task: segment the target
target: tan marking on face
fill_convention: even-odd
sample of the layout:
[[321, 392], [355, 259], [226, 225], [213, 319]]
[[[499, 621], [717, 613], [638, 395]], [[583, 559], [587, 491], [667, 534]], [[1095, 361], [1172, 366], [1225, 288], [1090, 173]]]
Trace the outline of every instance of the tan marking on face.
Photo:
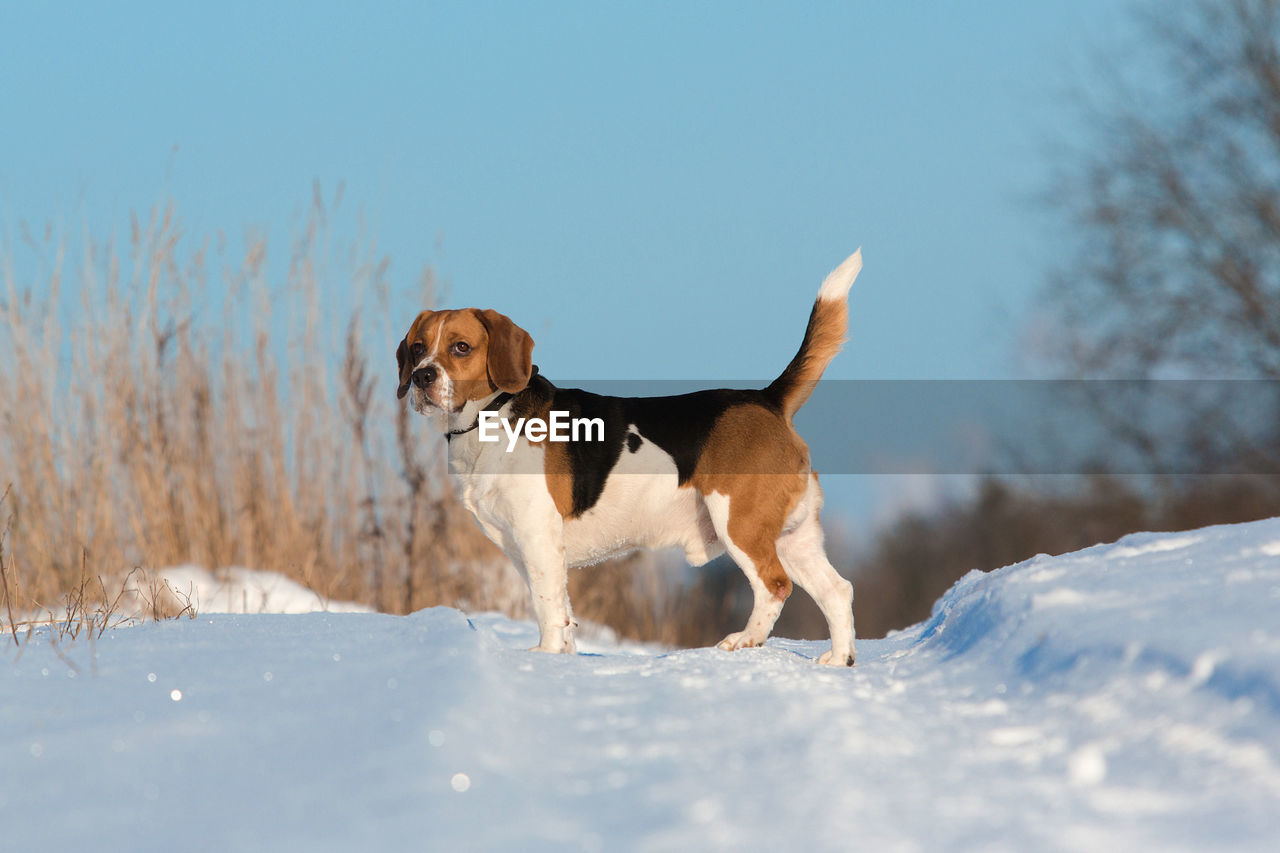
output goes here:
[[807, 446], [779, 414], [762, 405], [744, 404], [727, 409], [714, 426], [689, 484], [703, 494], [717, 492], [729, 497], [728, 533], [733, 542], [749, 556], [766, 587], [778, 600], [785, 600], [791, 592], [792, 584], [777, 555], [776, 544], [786, 520], [806, 492], [809, 474]]

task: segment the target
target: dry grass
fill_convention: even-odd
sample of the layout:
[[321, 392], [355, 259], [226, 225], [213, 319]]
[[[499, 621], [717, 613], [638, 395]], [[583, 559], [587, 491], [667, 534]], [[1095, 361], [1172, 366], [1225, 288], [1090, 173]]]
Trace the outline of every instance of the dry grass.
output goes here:
[[[4, 512], [12, 490], [10, 485], [0, 496], [0, 517], [6, 520], [0, 531], [0, 585], [7, 631], [15, 646], [21, 650], [38, 628], [46, 628], [50, 643], [58, 650], [60, 642], [74, 642], [86, 636], [92, 644], [107, 630], [140, 619], [158, 620], [183, 616], [195, 619], [197, 608], [190, 594], [172, 588], [167, 580], [151, 575], [137, 567], [108, 584], [101, 575], [91, 576], [87, 564], [87, 552], [82, 550], [79, 582], [61, 593], [57, 607], [42, 606], [37, 599], [24, 595], [12, 557], [6, 555], [5, 548], [14, 518], [12, 512]], [[15, 604], [26, 609], [14, 610]], [[24, 639], [18, 638], [21, 629]]]
[[[392, 352], [410, 316], [434, 300], [434, 279], [427, 269], [412, 294], [391, 295], [386, 261], [367, 238], [337, 250], [330, 241], [339, 200], [326, 202], [318, 192], [285, 258], [274, 258], [264, 235], [249, 233], [238, 250], [221, 234], [199, 239], [185, 234], [172, 206], [131, 221], [125, 243], [86, 241], [73, 253], [66, 236], [47, 228], [39, 237], [24, 229], [19, 246], [0, 246], [0, 484], [7, 484], [0, 544], [1, 592], [10, 635], [33, 618], [93, 633], [116, 617], [124, 589], [142, 591], [143, 608], [154, 618], [195, 611], [197, 605], [144, 580], [155, 570], [174, 565], [241, 566], [279, 572], [330, 599], [359, 601], [396, 614], [441, 604], [527, 616], [527, 592], [519, 578], [452, 495], [444, 471], [443, 444], [395, 398]], [[578, 615], [609, 624], [626, 637], [700, 643], [723, 628], [690, 608], [724, 606], [700, 589], [688, 590], [650, 559], [631, 559], [573, 576]]]
[[[24, 235], [24, 248], [43, 269], [39, 280], [17, 281], [11, 251], [6, 253], [0, 308], [0, 482], [12, 483], [8, 494], [5, 605], [19, 612], [51, 610], [45, 603], [76, 596], [86, 571], [118, 583], [127, 567], [159, 568], [188, 562], [215, 568], [236, 565], [278, 571], [332, 598], [366, 601], [396, 613], [439, 602], [493, 607], [506, 601], [509, 570], [455, 507], [434, 454], [422, 455], [392, 410], [386, 370], [369, 370], [358, 312], [348, 318], [346, 337], [335, 342], [322, 322], [321, 293], [335, 287], [355, 293], [356, 308], [376, 303], [387, 317], [386, 263], [361, 246], [340, 253], [329, 248], [326, 204], [317, 199], [285, 263], [271, 264], [266, 238], [252, 234], [234, 256], [223, 238], [196, 242], [186, 237], [171, 207], [155, 211], [146, 222], [132, 221], [127, 245], [87, 243], [74, 263], [62, 237]], [[387, 344], [378, 365], [388, 366], [393, 348]]]

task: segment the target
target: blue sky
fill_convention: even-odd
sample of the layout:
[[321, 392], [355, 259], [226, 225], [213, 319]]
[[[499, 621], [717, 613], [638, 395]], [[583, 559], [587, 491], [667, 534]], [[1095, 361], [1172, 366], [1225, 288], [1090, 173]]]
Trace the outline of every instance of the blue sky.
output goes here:
[[[259, 226], [283, 243], [317, 180], [328, 192], [344, 181], [347, 203], [361, 211], [402, 286], [431, 263], [448, 287], [449, 304], [499, 308], [535, 335], [535, 359], [551, 378], [772, 379], [795, 350], [821, 276], [861, 244], [866, 267], [853, 292], [851, 342], [827, 373], [834, 378], [996, 378], [1027, 375], [1017, 358], [1030, 304], [1056, 248], [1052, 222], [1032, 200], [1049, 171], [1048, 145], [1078, 132], [1068, 94], [1086, 85], [1088, 58], [1124, 22], [1123, 4], [1108, 0], [1048, 4], [1000, 0], [980, 4], [832, 3], [35, 3], [0, 4], [0, 227], [11, 236], [18, 221], [122, 230], [129, 212], [171, 197], [191, 234]], [[393, 305], [392, 327], [406, 326], [419, 305]]]

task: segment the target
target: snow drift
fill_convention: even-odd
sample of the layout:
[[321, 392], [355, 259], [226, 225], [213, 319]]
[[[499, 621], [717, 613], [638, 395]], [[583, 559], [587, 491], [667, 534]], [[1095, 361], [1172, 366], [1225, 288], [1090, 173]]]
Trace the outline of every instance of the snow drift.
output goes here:
[[1041, 557], [988, 574], [970, 573], [939, 601], [930, 620], [880, 641], [860, 640], [858, 667], [834, 672], [811, 663], [827, 644], [776, 639], [757, 651], [661, 650], [605, 644], [573, 657], [533, 655], [534, 626], [440, 607], [403, 617], [364, 613], [213, 615], [111, 631], [95, 644], [57, 649], [39, 636], [0, 657], [0, 838], [5, 849], [491, 849], [676, 850], [699, 849], [1269, 849], [1280, 830], [1280, 519], [1176, 534], [1142, 534], [1058, 558]]

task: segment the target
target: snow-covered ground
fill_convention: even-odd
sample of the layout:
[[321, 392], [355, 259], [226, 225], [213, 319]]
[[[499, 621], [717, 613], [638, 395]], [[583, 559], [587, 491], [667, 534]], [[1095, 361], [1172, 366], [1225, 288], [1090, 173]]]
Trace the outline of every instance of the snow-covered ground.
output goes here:
[[1117, 543], [965, 577], [939, 602], [931, 620], [880, 641], [861, 640], [856, 669], [822, 669], [810, 663], [826, 644], [775, 639], [758, 651], [656, 650], [605, 644], [568, 658], [525, 653], [536, 640], [533, 626], [441, 608], [400, 617], [368, 613], [214, 615], [114, 630], [96, 642], [55, 649], [42, 637], [0, 654], [0, 850], [511, 850], [1276, 849], [1280, 839], [1280, 519], [1188, 533], [1132, 536]]

